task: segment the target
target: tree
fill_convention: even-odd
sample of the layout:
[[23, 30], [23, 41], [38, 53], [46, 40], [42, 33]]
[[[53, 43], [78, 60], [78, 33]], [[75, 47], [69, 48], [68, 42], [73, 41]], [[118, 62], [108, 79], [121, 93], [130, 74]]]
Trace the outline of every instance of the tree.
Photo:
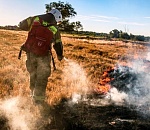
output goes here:
[[77, 21], [72, 23], [74, 26], [74, 30], [78, 32], [80, 29], [82, 32], [83, 28], [83, 27], [80, 21]]
[[62, 24], [59, 25], [60, 30], [70, 32], [70, 31], [74, 31], [74, 24], [73, 23], [69, 23], [69, 20], [64, 20], [63, 19]]
[[137, 35], [136, 38], [136, 40], [141, 41], [145, 41], [145, 37], [142, 35]]
[[119, 33], [120, 33], [117, 29], [113, 29], [115, 30], [110, 31], [110, 37], [115, 38], [119, 38]]
[[60, 1], [57, 3], [58, 2], [53, 2], [49, 4], [45, 4], [46, 9], [46, 13], [47, 12], [54, 8], [58, 9], [60, 12], [61, 10], [62, 16], [63, 19], [73, 17], [76, 15], [77, 15], [77, 14], [72, 6], [72, 5], [67, 2], [65, 3]]
[[136, 36], [130, 33], [130, 39], [132, 40], [136, 40]]
[[129, 37], [128, 33], [124, 32], [122, 32], [120, 36], [120, 38], [126, 39], [130, 39], [130, 35]]

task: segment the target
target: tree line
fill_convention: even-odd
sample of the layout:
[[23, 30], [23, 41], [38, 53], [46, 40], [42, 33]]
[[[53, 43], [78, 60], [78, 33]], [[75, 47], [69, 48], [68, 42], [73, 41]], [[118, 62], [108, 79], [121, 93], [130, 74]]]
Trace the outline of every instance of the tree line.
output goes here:
[[95, 37], [99, 37], [103, 38], [108, 39], [108, 40], [113, 38], [122, 40], [126, 40], [139, 41], [150, 41], [150, 37], [149, 36], [145, 37], [144, 35], [134, 35], [130, 33], [129, 35], [127, 32], [123, 32], [121, 29], [120, 31], [116, 29], [114, 29], [108, 33], [101, 33], [89, 31], [85, 31], [75, 32], [73, 33], [79, 33], [77, 34], [83, 35]]

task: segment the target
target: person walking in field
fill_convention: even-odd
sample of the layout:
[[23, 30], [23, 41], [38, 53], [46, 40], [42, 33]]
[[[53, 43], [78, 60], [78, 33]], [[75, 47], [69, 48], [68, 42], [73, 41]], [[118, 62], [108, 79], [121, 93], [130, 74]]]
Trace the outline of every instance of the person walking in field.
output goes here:
[[62, 20], [62, 15], [60, 11], [56, 9], [52, 9], [52, 10], [45, 14], [39, 15], [33, 17], [29, 17], [26, 19], [20, 22], [19, 25], [20, 29], [24, 30], [29, 31], [28, 34], [27, 38], [25, 42], [21, 47], [21, 49], [25, 51], [27, 55], [26, 66], [28, 71], [30, 75], [30, 86], [31, 94], [35, 102], [36, 103], [40, 103], [44, 102], [46, 95], [46, 88], [48, 80], [49, 75], [50, 77], [51, 71], [51, 64], [50, 66], [51, 58], [51, 54], [52, 44], [53, 42], [53, 47], [56, 52], [57, 56], [57, 58], [60, 62], [63, 58], [63, 44], [62, 44], [60, 32], [57, 26]]

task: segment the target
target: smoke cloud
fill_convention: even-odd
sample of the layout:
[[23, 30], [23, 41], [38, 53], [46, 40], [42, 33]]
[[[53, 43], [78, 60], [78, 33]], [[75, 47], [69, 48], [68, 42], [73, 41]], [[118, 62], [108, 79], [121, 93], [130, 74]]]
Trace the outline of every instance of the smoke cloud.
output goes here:
[[[128, 103], [136, 106], [136, 109], [141, 113], [145, 115], [146, 115], [150, 116], [150, 93], [149, 95], [150, 91], [150, 72], [148, 68], [146, 67], [150, 67], [150, 63], [146, 62], [145, 64], [144, 60], [140, 59], [139, 60], [133, 61], [133, 70], [137, 77], [137, 79], [133, 92], [130, 92], [128, 95], [128, 99], [130, 100], [127, 100]], [[149, 59], [150, 57], [149, 52], [146, 59]]]
[[29, 98], [21, 97], [20, 96], [16, 97], [10, 98], [6, 100], [0, 101], [0, 115], [2, 115], [7, 118], [8, 122], [7, 123], [10, 129], [13, 130], [28, 130], [39, 129], [38, 123], [40, 120], [40, 124], [42, 127], [42, 115], [39, 107], [38, 107], [34, 105], [33, 104]]
[[72, 96], [72, 100], [71, 101], [72, 103], [76, 103], [87, 94], [88, 90], [88, 84], [89, 82], [87, 78], [86, 74], [81, 66], [75, 62], [68, 59], [65, 59], [66, 63], [64, 68], [63, 71], [63, 83], [68, 91], [69, 92], [70, 92]]
[[147, 53], [146, 60], [150, 61], [150, 51]]
[[[112, 87], [108, 94], [102, 98], [96, 99], [85, 99], [84, 97], [84, 101], [86, 101], [91, 105], [108, 105], [112, 103], [118, 105], [129, 105], [135, 106], [135, 109], [140, 113], [143, 115], [150, 116], [150, 94], [149, 96], [150, 88], [150, 74], [146, 69], [144, 60], [140, 59], [136, 59], [135, 61], [132, 61], [132, 67], [131, 71], [129, 68], [129, 72], [136, 75], [136, 80], [134, 83], [130, 82], [128, 84], [126, 87], [128, 87], [130, 91], [128, 92], [124, 92], [117, 90], [117, 88]], [[70, 102], [68, 103], [77, 103], [82, 100], [83, 101], [82, 95], [86, 95], [88, 91], [88, 86], [90, 83], [87, 79], [86, 74], [83, 69], [80, 65], [72, 61], [66, 59], [67, 63], [64, 69], [64, 77], [63, 81], [65, 85], [68, 90], [73, 90], [72, 93], [72, 98]], [[149, 60], [150, 58], [150, 53], [148, 53], [146, 59], [147, 60]], [[121, 66], [118, 68], [120, 71], [124, 71], [124, 67], [123, 69]]]
[[[111, 98], [111, 101], [115, 102], [115, 104], [121, 104], [126, 103], [126, 105], [133, 106], [137, 111], [137, 112], [143, 116], [148, 117], [150, 116], [150, 93], [150, 70], [149, 72], [150, 65], [149, 61], [150, 57], [150, 53], [148, 51], [147, 56], [145, 59], [138, 58], [140, 59], [133, 60], [132, 63], [130, 60], [130, 64], [132, 64], [131, 69], [129, 69], [129, 76], [135, 75], [134, 76], [134, 81], [133, 81], [131, 76], [130, 80], [131, 78], [131, 81], [127, 81], [128, 83], [125, 87], [126, 87], [130, 90], [127, 92], [121, 92], [117, 90], [114, 91], [113, 88], [110, 90], [109, 94]], [[125, 70], [124, 69], [123, 66], [120, 65], [118, 68], [120, 72]], [[125, 86], [121, 86], [123, 87]]]

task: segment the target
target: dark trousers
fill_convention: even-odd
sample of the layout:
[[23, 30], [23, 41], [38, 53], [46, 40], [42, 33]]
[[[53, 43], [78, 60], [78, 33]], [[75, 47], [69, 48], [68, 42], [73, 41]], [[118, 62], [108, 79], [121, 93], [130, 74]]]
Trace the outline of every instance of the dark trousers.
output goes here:
[[37, 100], [44, 100], [45, 98], [46, 88], [48, 80], [49, 75], [50, 77], [51, 71], [51, 65], [50, 67], [51, 58], [50, 54], [47, 56], [37, 56], [31, 53], [28, 53], [27, 56], [26, 66], [28, 71], [30, 75], [30, 89], [33, 93], [34, 91], [34, 99]]

